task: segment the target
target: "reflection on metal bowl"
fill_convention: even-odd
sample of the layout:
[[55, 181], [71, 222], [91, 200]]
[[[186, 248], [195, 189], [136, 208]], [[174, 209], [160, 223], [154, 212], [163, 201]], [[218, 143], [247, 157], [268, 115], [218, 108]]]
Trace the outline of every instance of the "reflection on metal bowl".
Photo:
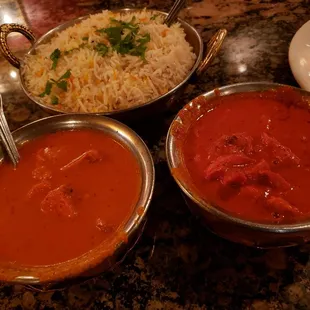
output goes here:
[[[181, 122], [180, 114], [178, 114], [172, 123], [169, 130], [166, 143], [166, 150], [168, 163], [173, 177], [181, 189], [188, 205], [194, 214], [198, 215], [211, 231], [220, 236], [229, 240], [251, 246], [263, 248], [284, 247], [296, 245], [304, 243], [310, 240], [310, 222], [306, 222], [294, 224], [263, 224], [241, 219], [220, 209], [213, 205], [207, 203], [192, 189], [192, 185], [178, 173], [176, 173], [176, 169], [182, 165], [182, 152], [177, 145], [177, 137], [172, 133], [172, 128]], [[239, 93], [243, 93], [257, 91], [273, 90], [285, 85], [261, 82], [263, 83], [244, 83], [227, 86], [202, 94], [206, 99], [211, 99], [218, 95], [222, 96]], [[191, 100], [180, 112], [182, 116], [189, 115], [193, 105]], [[294, 88], [296, 92], [300, 93], [304, 98], [309, 97], [309, 93], [300, 89]], [[185, 122], [189, 124], [182, 127], [182, 131], [187, 132], [191, 122]]]
[[[13, 136], [17, 146], [21, 146], [22, 144], [35, 139], [40, 136], [59, 131], [87, 129], [92, 129], [101, 131], [109, 135], [121, 144], [128, 147], [134, 156], [140, 168], [142, 179], [141, 188], [138, 200], [130, 217], [124, 226], [123, 232], [128, 236], [128, 242], [123, 240], [116, 246], [115, 250], [110, 256], [106, 257], [103, 242], [97, 247], [79, 257], [55, 265], [39, 266], [22, 266], [11, 264], [0, 263], [0, 280], [4, 282], [43, 286], [60, 283], [73, 279], [79, 278], [84, 279], [98, 274], [109, 269], [122, 259], [127, 252], [131, 249], [141, 234], [145, 224], [146, 218], [146, 213], [152, 197], [155, 177], [153, 161], [150, 153], [147, 147], [138, 135], [128, 127], [115, 120], [105, 117], [90, 115], [81, 115], [70, 114], [49, 117], [29, 124], [13, 132]], [[0, 150], [0, 161], [3, 160], [4, 155]]]

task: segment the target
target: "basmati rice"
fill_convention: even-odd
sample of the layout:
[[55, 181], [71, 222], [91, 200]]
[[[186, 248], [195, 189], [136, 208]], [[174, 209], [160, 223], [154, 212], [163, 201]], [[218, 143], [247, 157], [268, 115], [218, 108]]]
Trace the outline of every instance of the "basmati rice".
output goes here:
[[[185, 39], [185, 33], [180, 24], [176, 23], [169, 27], [163, 23], [163, 16], [156, 16], [152, 12], [144, 10], [139, 12], [123, 14], [106, 11], [93, 15], [79, 23], [60, 32], [49, 43], [39, 45], [36, 50], [36, 54], [27, 56], [23, 68], [23, 74], [27, 89], [40, 103], [68, 112], [85, 112], [85, 113], [114, 111], [131, 107], [141, 105], [164, 94], [176, 86], [187, 76], [195, 61], [196, 57], [191, 46]], [[141, 57], [128, 54], [123, 55], [110, 48], [106, 55], [102, 56], [93, 47], [97, 44], [102, 42], [109, 47], [110, 43], [106, 35], [99, 34], [97, 29], [111, 27], [111, 18], [127, 22], [131, 21], [133, 16], [139, 24], [139, 35], [150, 34], [150, 41], [146, 44], [145, 60]], [[44, 92], [48, 81], [57, 80], [70, 69], [71, 74], [67, 81], [67, 91], [54, 85], [49, 95], [39, 96]], [[57, 47], [62, 53], [55, 70], [52, 69], [52, 61], [49, 57]], [[66, 56], [65, 51], [70, 51]], [[82, 48], [85, 44], [88, 48]], [[53, 101], [56, 96], [57, 102]]]

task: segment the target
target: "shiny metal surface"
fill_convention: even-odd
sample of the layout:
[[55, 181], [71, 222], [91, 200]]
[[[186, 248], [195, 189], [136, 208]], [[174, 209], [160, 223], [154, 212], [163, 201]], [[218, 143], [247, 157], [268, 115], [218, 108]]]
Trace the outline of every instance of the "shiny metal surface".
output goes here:
[[[176, 145], [176, 139], [172, 133], [172, 127], [177, 123], [182, 123], [181, 119], [178, 114], [173, 121], [169, 129], [166, 144], [166, 153], [169, 167], [172, 175], [184, 194], [186, 202], [192, 211], [199, 216], [206, 225], [216, 234], [232, 241], [262, 248], [285, 247], [304, 243], [310, 241], [310, 222], [286, 225], [264, 224], [243, 220], [228, 214], [207, 203], [190, 190], [189, 185], [185, 180], [182, 180], [178, 174], [173, 173], [173, 169], [177, 168], [182, 162], [182, 156], [181, 152]], [[217, 89], [221, 96], [237, 93], [275, 89], [285, 85], [263, 82], [255, 83], [243, 83], [226, 86]], [[213, 90], [201, 95], [208, 99], [215, 97], [215, 91]], [[309, 105], [310, 103], [310, 93], [298, 88], [293, 88], [302, 95], [309, 97]], [[192, 101], [183, 107], [182, 112], [190, 111]]]
[[[69, 114], [49, 117], [29, 124], [13, 132], [13, 136], [16, 143], [19, 147], [25, 143], [45, 134], [52, 133], [58, 131], [82, 129], [92, 129], [101, 131], [110, 135], [120, 143], [128, 147], [134, 155], [141, 169], [142, 185], [139, 199], [134, 209], [131, 217], [125, 225], [123, 231], [128, 237], [128, 242], [120, 241], [115, 251], [112, 255], [106, 257], [105, 249], [105, 245], [103, 244], [79, 257], [72, 260], [55, 265], [43, 266], [16, 266], [13, 264], [0, 264], [0, 282], [6, 282], [28, 284], [46, 284], [64, 281], [71, 278], [75, 278], [79, 277], [83, 278], [95, 275], [110, 268], [118, 262], [136, 241], [145, 223], [146, 217], [146, 213], [152, 197], [155, 177], [153, 160], [147, 147], [142, 140], [135, 132], [125, 125], [115, 120], [101, 116], [87, 115], [79, 115]], [[0, 162], [3, 158], [3, 154], [0, 150]]]
[[19, 68], [21, 63], [19, 59], [12, 53], [9, 47], [7, 42], [7, 38], [10, 33], [17, 32], [22, 34], [32, 43], [30, 44], [34, 44], [36, 40], [34, 35], [32, 31], [25, 27], [25, 26], [13, 23], [11, 24], [2, 24], [0, 27], [0, 49], [3, 55], [14, 67]]
[[212, 62], [218, 53], [220, 49], [227, 34], [227, 30], [225, 29], [220, 29], [213, 35], [207, 44], [206, 53], [205, 57], [199, 66], [196, 71], [196, 75], [199, 77], [203, 75], [206, 71], [208, 67]]
[[169, 26], [170, 26], [175, 22], [180, 11], [184, 6], [185, 4], [185, 0], [176, 0], [170, 10], [169, 10], [168, 14], [165, 19], [164, 22], [166, 24]]
[[[197, 30], [186, 22], [180, 19], [178, 19], [186, 34], [186, 39], [193, 48], [193, 50], [197, 57], [195, 62], [191, 70], [181, 83], [177, 85], [167, 93], [150, 101], [149, 101], [142, 105], [115, 111], [96, 113], [86, 113], [91, 114], [110, 116], [120, 120], [128, 120], [137, 119], [158, 113], [167, 109], [172, 104], [185, 88], [186, 84], [196, 71], [198, 68], [199, 76], [203, 74], [219, 51], [225, 37], [227, 31], [221, 28], [222, 34], [220, 36], [218, 31], [209, 42], [213, 43], [208, 45], [209, 48], [206, 59], [202, 62], [203, 54], [203, 42]], [[22, 74], [21, 74], [23, 67], [23, 60], [18, 60], [7, 47], [6, 38], [10, 32], [16, 31], [18, 25], [14, 24], [11, 28], [6, 23], [5, 27], [0, 28], [0, 49], [8, 61], [14, 66], [20, 69], [20, 81], [23, 90], [28, 97], [42, 108], [51, 114], [64, 114], [69, 113], [56, 108], [42, 104], [28, 91]], [[34, 54], [37, 47], [41, 44], [47, 43], [51, 38], [59, 32], [80, 22], [90, 16], [88, 15], [71, 20], [49, 31], [37, 40], [35, 42], [27, 54]], [[126, 9], [114, 10], [114, 12], [129, 13], [140, 11], [136, 9], [130, 9]], [[159, 14], [166, 17], [167, 13], [160, 11], [151, 10], [155, 14]], [[29, 29], [29, 34], [27, 34], [27, 38], [32, 38], [32, 33]], [[25, 27], [23, 25], [23, 34], [25, 31]], [[78, 114], [86, 114], [82, 112]], [[225, 33], [223, 36], [223, 30]]]
[[0, 93], [0, 135], [1, 141], [5, 148], [8, 155], [9, 155], [10, 159], [14, 166], [15, 168], [20, 160], [20, 156], [16, 146], [10, 130], [4, 113], [2, 97]]

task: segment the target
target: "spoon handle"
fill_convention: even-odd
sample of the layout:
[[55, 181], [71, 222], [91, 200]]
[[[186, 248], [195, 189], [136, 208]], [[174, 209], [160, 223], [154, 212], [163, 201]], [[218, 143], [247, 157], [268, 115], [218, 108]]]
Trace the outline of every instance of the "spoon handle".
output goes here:
[[16, 167], [18, 162], [17, 161], [13, 153], [10, 148], [8, 141], [7, 141], [4, 133], [2, 129], [2, 126], [0, 129], [0, 137], [9, 156], [14, 166], [15, 167]]
[[167, 16], [165, 19], [164, 23], [168, 25], [169, 26], [171, 26], [172, 23], [174, 23], [180, 11], [184, 6], [185, 2], [185, 0], [176, 0], [174, 3]]
[[13, 138], [7, 123], [3, 110], [2, 96], [0, 94], [0, 135], [1, 139], [10, 158], [14, 166], [16, 167], [20, 159], [19, 153], [16, 146]]

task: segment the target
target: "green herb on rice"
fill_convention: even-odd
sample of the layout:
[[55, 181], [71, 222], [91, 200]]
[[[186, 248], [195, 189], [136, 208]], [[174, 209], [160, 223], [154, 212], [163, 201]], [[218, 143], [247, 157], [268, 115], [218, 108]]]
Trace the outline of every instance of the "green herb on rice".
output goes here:
[[[50, 95], [53, 85], [55, 85], [60, 89], [64, 91], [67, 91], [68, 87], [67, 79], [71, 76], [71, 71], [69, 68], [58, 80], [52, 79], [48, 80], [46, 84], [44, 92], [39, 95], [40, 97], [44, 97], [46, 95]], [[51, 98], [51, 103], [54, 105], [58, 104], [58, 96], [57, 98], [54, 94]]]
[[108, 46], [107, 46], [103, 43], [99, 43], [95, 46], [95, 50], [98, 52], [99, 55], [104, 56], [105, 56], [108, 51]]
[[38, 96], [43, 97], [46, 95], [50, 95], [53, 84], [52, 82], [48, 81], [47, 81], [44, 92], [43, 92]]
[[51, 104], [56, 105], [59, 103], [58, 97], [54, 95], [51, 97]]
[[[127, 54], [135, 56], [139, 56], [145, 60], [145, 52], [147, 48], [147, 44], [150, 40], [150, 34], [138, 35], [139, 29], [139, 24], [135, 22], [136, 18], [137, 17], [133, 16], [130, 22], [126, 22], [118, 20], [111, 18], [110, 20], [113, 25], [107, 28], [98, 29], [97, 32], [101, 34], [105, 34], [107, 36], [113, 50], [120, 54], [124, 55]], [[104, 53], [98, 53], [103, 56], [108, 52], [108, 46], [107, 49], [104, 49]], [[99, 52], [98, 48], [94, 48], [98, 51]]]
[[159, 15], [160, 14], [155, 14], [149, 19], [151, 20], [155, 20]]
[[78, 46], [78, 47], [70, 49], [71, 50], [64, 51], [64, 55], [68, 55], [74, 51], [77, 51], [81, 49], [82, 48], [87, 47], [89, 46], [85, 43], [83, 43]]
[[59, 59], [61, 55], [61, 52], [58, 48], [54, 50], [50, 56], [50, 58], [52, 61], [52, 69], [55, 70], [58, 63]]

